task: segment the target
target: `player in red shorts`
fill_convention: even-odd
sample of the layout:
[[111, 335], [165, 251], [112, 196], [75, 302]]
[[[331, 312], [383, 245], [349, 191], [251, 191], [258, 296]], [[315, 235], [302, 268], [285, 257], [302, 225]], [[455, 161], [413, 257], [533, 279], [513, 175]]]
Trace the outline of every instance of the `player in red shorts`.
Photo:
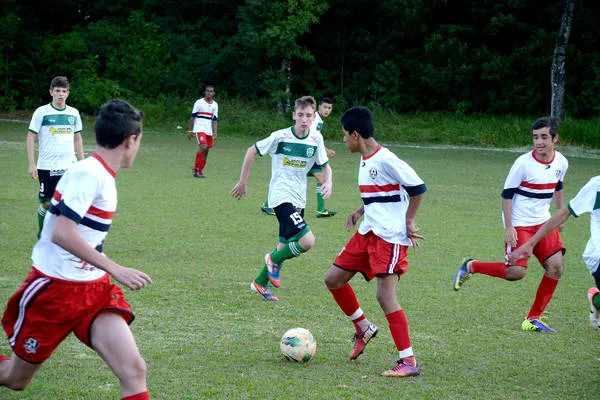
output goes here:
[[[505, 251], [507, 255], [530, 239], [550, 217], [550, 204], [554, 198], [557, 209], [564, 207], [563, 180], [569, 165], [565, 157], [554, 148], [558, 138], [559, 120], [554, 117], [544, 117], [535, 121], [532, 127], [534, 150], [519, 157], [514, 163], [506, 179], [502, 196], [502, 205], [505, 230]], [[522, 330], [553, 333], [556, 332], [540, 319], [552, 297], [564, 270], [563, 259], [565, 248], [560, 237], [559, 228], [556, 228], [536, 245], [533, 253], [546, 271], [538, 287], [535, 299], [527, 316], [522, 323]], [[513, 262], [484, 262], [466, 257], [454, 277], [454, 290], [458, 291], [472, 274], [482, 274], [511, 281], [520, 280], [526, 275], [528, 259], [520, 259]]]
[[406, 316], [397, 299], [396, 291], [399, 280], [408, 268], [407, 251], [409, 246], [419, 247], [419, 239], [423, 239], [414, 221], [426, 188], [425, 184], [412, 168], [390, 151], [377, 143], [373, 137], [374, 131], [371, 112], [366, 107], [353, 107], [345, 112], [341, 119], [345, 143], [350, 151], [361, 153], [358, 183], [363, 204], [346, 218], [346, 227], [348, 231], [354, 227], [360, 218], [364, 218], [357, 231], [342, 249], [325, 276], [325, 283], [337, 304], [353, 323], [356, 330], [354, 347], [349, 357], [352, 361], [362, 353], [366, 345], [378, 333], [378, 327], [365, 317], [349, 281], [359, 272], [368, 280], [377, 278], [377, 298], [389, 324], [390, 332], [399, 354], [399, 360], [393, 368], [383, 371], [380, 375], [388, 377], [406, 377], [420, 375], [420, 368], [416, 361], [411, 344]]
[[8, 302], [1, 322], [14, 352], [9, 359], [0, 355], [0, 385], [15, 390], [23, 390], [30, 382], [36, 372], [63, 340], [71, 333], [101, 356], [119, 379], [121, 399], [146, 400], [150, 398], [146, 386], [146, 364], [141, 356], [129, 326], [135, 317], [120, 287], [111, 283], [111, 277], [132, 290], [139, 290], [151, 282], [151, 278], [141, 271], [121, 266], [104, 255], [102, 245], [110, 227], [117, 203], [115, 176], [118, 169], [131, 167], [138, 151], [142, 135], [143, 113], [122, 100], [111, 100], [100, 109], [95, 125], [97, 147], [92, 156], [70, 167], [57, 184], [40, 237], [32, 252], [33, 267], [25, 281]]
[[205, 86], [205, 94], [204, 98], [198, 99], [194, 104], [190, 120], [188, 126], [188, 140], [195, 136], [199, 147], [196, 156], [193, 171], [193, 176], [197, 178], [205, 178], [203, 171], [207, 161], [209, 149], [213, 147], [214, 141], [217, 137], [218, 105], [216, 101], [214, 101], [215, 89], [213, 85], [209, 84]]

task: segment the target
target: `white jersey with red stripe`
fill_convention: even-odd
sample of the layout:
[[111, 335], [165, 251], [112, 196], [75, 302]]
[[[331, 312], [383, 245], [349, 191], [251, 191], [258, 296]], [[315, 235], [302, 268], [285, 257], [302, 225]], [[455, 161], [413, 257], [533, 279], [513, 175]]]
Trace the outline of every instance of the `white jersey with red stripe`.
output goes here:
[[569, 201], [568, 206], [570, 212], [573, 216], [578, 217], [582, 214], [587, 212], [591, 212], [590, 221], [590, 231], [591, 235], [588, 241], [583, 254], [583, 259], [592, 274], [596, 271], [600, 262], [600, 175], [592, 178], [582, 188], [573, 199]]
[[201, 98], [196, 101], [193, 107], [192, 117], [194, 117], [193, 132], [195, 133], [202, 132], [209, 136], [213, 136], [213, 126], [212, 124], [213, 120], [218, 120], [218, 105], [216, 101], [207, 102], [204, 98]]
[[56, 225], [57, 215], [62, 215], [76, 222], [78, 232], [85, 241], [91, 246], [102, 253], [102, 245], [111, 225], [117, 204], [117, 193], [115, 181], [116, 174], [97, 153], [93, 153], [91, 157], [77, 163], [67, 170], [58, 183], [48, 212], [45, 219], [40, 239], [34, 247], [32, 255], [33, 266], [40, 271], [49, 276], [70, 281], [91, 281], [101, 278], [106, 272], [81, 260], [52, 242], [51, 238]]
[[550, 218], [550, 206], [555, 191], [562, 190], [564, 178], [568, 168], [568, 160], [559, 152], [554, 150], [554, 156], [551, 161], [545, 162], [537, 159], [532, 151], [517, 158], [510, 170], [505, 182], [502, 197], [506, 199], [512, 199], [512, 226], [535, 226], [543, 223]]
[[406, 214], [410, 197], [422, 194], [426, 191], [426, 186], [422, 180], [410, 166], [385, 147], [379, 146], [376, 152], [370, 156], [361, 158], [358, 177], [359, 188], [364, 207], [364, 218], [357, 231], [363, 235], [370, 231], [379, 237], [390, 243], [412, 246], [406, 231]]

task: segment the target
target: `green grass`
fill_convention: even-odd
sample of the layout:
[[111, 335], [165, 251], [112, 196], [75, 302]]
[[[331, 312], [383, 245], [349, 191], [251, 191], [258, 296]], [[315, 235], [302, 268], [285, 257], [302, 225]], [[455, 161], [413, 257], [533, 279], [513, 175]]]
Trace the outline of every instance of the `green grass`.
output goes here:
[[[251, 399], [272, 398], [350, 399], [369, 398], [450, 399], [589, 399], [598, 397], [599, 332], [588, 327], [586, 292], [593, 283], [580, 257], [589, 236], [589, 216], [567, 222], [564, 232], [566, 272], [548, 309], [551, 326], [559, 331], [554, 335], [521, 332], [520, 324], [530, 307], [543, 270], [533, 260], [526, 279], [513, 283], [475, 275], [458, 294], [452, 290], [451, 279], [463, 256], [473, 256], [489, 261], [503, 258], [499, 195], [506, 175], [518, 153], [467, 148], [390, 146], [400, 157], [412, 165], [429, 186], [416, 221], [427, 239], [418, 252], [409, 251], [409, 271], [400, 281], [398, 297], [408, 316], [413, 348], [422, 367], [422, 377], [406, 379], [384, 379], [377, 375], [398, 357], [376, 298], [376, 285], [357, 278], [352, 282], [366, 315], [383, 329], [357, 362], [348, 362], [353, 328], [323, 284], [323, 276], [350, 235], [344, 228], [344, 217], [361, 203], [356, 183], [358, 156], [346, 151], [333, 124], [328, 125], [328, 145], [339, 153], [333, 161], [334, 195], [326, 204], [341, 214], [331, 219], [314, 218], [315, 197], [309, 193], [306, 218], [317, 238], [315, 249], [288, 263], [282, 271], [282, 287], [274, 292], [282, 301], [269, 304], [250, 291], [248, 286], [259, 270], [265, 253], [276, 245], [277, 219], [263, 215], [258, 208], [266, 195], [271, 160], [257, 159], [250, 175], [248, 200], [235, 201], [228, 195], [237, 180], [244, 152], [255, 140], [278, 127], [264, 121], [261, 136], [239, 130], [253, 119], [240, 113], [231, 124], [223, 122], [215, 148], [210, 152], [205, 181], [190, 177], [195, 148], [176, 127], [147, 130], [134, 168], [118, 172], [119, 208], [104, 248], [108, 255], [123, 265], [142, 269], [151, 275], [155, 283], [139, 292], [125, 292], [137, 316], [132, 328], [149, 369], [148, 383], [153, 399]], [[29, 272], [31, 247], [35, 244], [37, 183], [27, 178], [24, 123], [0, 122], [0, 304], [4, 304]], [[0, 388], [0, 399], [86, 399], [101, 400], [118, 398], [118, 382], [97, 355], [70, 336], [44, 365], [25, 392], [17, 393]], [[310, 329], [318, 343], [316, 356], [307, 366], [286, 362], [279, 352], [279, 339], [287, 329], [298, 326]], [[582, 158], [580, 148], [567, 148], [570, 166], [565, 183], [566, 199], [570, 199], [590, 177], [599, 173], [600, 160], [592, 154]], [[83, 135], [87, 153], [94, 148], [89, 122]], [[11, 353], [6, 339], [0, 341], [0, 355]], [[428, 121], [419, 122], [423, 132], [427, 132]]]

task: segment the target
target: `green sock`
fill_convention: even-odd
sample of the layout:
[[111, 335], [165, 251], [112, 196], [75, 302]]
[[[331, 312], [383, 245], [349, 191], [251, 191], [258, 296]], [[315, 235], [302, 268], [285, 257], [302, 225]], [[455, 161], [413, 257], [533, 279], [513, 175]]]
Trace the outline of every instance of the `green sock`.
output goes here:
[[321, 190], [322, 184], [318, 183], [317, 184], [316, 188], [317, 204], [317, 211], [323, 211], [325, 208], [325, 201], [321, 192]]
[[592, 301], [596, 309], [600, 309], [600, 294], [599, 296], [598, 293], [592, 298]]
[[268, 200], [265, 200], [263, 204], [264, 209], [265, 208], [268, 208]]
[[38, 210], [38, 229], [39, 227], [38, 234], [38, 238], [40, 237], [43, 226], [44, 219], [47, 211], [43, 206], [44, 205], [40, 204]]
[[281, 266], [281, 265], [285, 260], [296, 257], [305, 252], [306, 252], [299, 244], [297, 240], [293, 242], [288, 242], [285, 246], [278, 250], [274, 250], [271, 255], [271, 260], [276, 264]]
[[267, 267], [266, 268], [266, 264], [261, 271], [255, 279], [255, 281], [258, 285], [265, 286], [269, 283]]

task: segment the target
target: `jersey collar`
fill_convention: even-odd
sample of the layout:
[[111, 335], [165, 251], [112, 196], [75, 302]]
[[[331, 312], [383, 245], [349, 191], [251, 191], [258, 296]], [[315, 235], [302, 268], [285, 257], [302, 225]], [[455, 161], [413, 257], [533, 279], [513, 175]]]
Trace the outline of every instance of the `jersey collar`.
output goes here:
[[116, 172], [111, 169], [108, 165], [102, 158], [100, 155], [95, 152], [94, 152], [90, 155], [94, 158], [98, 160], [101, 164], [107, 171], [111, 176], [116, 177]]

